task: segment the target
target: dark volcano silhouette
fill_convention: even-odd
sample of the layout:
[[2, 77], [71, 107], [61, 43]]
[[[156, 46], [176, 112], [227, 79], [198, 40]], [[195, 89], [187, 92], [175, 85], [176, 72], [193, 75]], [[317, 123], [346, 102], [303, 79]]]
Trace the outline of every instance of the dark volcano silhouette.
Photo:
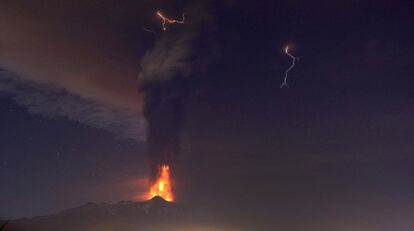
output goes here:
[[[187, 217], [185, 211], [176, 204], [166, 201], [160, 197], [155, 197], [150, 200], [142, 202], [126, 201], [122, 201], [114, 204], [90, 202], [81, 206], [65, 210], [57, 214], [12, 220], [5, 226], [3, 231], [27, 231], [31, 230], [54, 231], [78, 231], [83, 230], [88, 231], [99, 230], [121, 230], [125, 231], [134, 230], [153, 230], [158, 226], [171, 227]], [[158, 228], [154, 230], [170, 230], [163, 228]]]

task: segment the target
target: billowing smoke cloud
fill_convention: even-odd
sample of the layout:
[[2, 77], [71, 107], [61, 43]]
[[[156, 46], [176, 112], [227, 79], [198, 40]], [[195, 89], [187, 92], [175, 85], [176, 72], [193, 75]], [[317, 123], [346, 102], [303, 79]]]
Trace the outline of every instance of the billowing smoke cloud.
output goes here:
[[[154, 48], [144, 55], [141, 61], [141, 70], [139, 77], [141, 83], [140, 87], [140, 91], [144, 96], [144, 104], [143, 113], [148, 122], [147, 137], [148, 149], [150, 157], [151, 175], [155, 179], [159, 165], [165, 164], [172, 165], [180, 148], [180, 132], [184, 122], [186, 100], [192, 89], [191, 75], [192, 75], [191, 67], [194, 61], [192, 43], [195, 37], [197, 28], [202, 18], [193, 17], [192, 23], [178, 26], [175, 32], [171, 32], [167, 34], [155, 43]], [[196, 16], [202, 17], [201, 8], [196, 8], [191, 10], [192, 16]]]
[[[0, 4], [0, 65], [5, 71], [0, 72], [0, 94], [7, 94], [17, 102], [27, 107], [29, 112], [42, 114], [48, 116], [60, 116], [110, 131], [121, 137], [145, 140], [145, 128], [153, 174], [157, 166], [162, 163], [171, 164], [179, 150], [179, 134], [184, 120], [185, 102], [191, 88], [192, 47], [192, 42], [196, 35], [196, 31], [205, 15], [202, 7], [191, 7], [184, 10], [187, 20], [185, 24], [173, 25], [166, 32], [161, 32], [161, 26], [155, 15], [155, 9], [149, 10], [147, 1], [128, 2], [128, 4], [137, 4], [138, 12], [132, 12], [127, 4], [117, 13], [110, 0], [103, 0], [100, 6], [107, 7], [111, 17], [106, 17], [104, 9], [100, 9], [100, 13], [90, 15], [92, 11], [78, 6], [90, 7], [86, 2], [78, 0], [62, 1], [60, 5], [51, 0], [42, 1], [49, 7], [44, 8], [28, 0], [10, 1], [6, 0]], [[142, 31], [140, 35], [134, 35], [132, 46], [124, 45], [126, 40], [117, 33], [122, 23], [131, 23], [129, 18], [137, 14], [144, 18], [151, 18], [154, 26], [159, 26], [160, 32], [155, 35]], [[140, 29], [143, 24], [133, 21], [133, 28]], [[51, 12], [43, 12], [52, 8]], [[72, 6], [78, 7], [73, 11]], [[102, 22], [108, 23], [102, 26]]]

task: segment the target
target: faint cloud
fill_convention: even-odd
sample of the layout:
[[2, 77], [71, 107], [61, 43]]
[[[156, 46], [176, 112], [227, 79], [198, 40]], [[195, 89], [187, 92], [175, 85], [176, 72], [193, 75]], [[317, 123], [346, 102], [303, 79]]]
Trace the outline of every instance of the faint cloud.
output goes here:
[[13, 98], [19, 104], [27, 107], [28, 112], [35, 114], [40, 114], [51, 118], [62, 117], [72, 120], [97, 128], [103, 129], [113, 133], [120, 138], [127, 138], [141, 141], [145, 140], [145, 133], [146, 123], [139, 110], [128, 109], [105, 104], [81, 97], [68, 92], [65, 89], [53, 87], [47, 84], [41, 84], [25, 81], [13, 74], [8, 72], [2, 71], [0, 74], [0, 95], [7, 95]]

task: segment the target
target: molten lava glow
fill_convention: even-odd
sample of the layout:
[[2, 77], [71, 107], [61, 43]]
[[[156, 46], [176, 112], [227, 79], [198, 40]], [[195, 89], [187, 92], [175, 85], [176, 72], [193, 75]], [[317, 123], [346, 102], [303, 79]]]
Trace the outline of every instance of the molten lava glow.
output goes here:
[[172, 182], [170, 174], [170, 168], [169, 166], [164, 164], [160, 166], [158, 171], [157, 178], [155, 182], [150, 188], [149, 197], [148, 199], [152, 199], [154, 197], [158, 196], [169, 202], [173, 202], [174, 200], [172, 189]]

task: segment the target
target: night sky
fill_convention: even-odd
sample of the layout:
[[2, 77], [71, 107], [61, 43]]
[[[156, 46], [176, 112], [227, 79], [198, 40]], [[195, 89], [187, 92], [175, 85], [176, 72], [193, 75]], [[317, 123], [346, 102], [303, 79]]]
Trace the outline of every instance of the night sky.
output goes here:
[[[13, 218], [49, 214], [90, 202], [114, 202], [133, 199], [145, 189], [140, 182], [149, 177], [151, 169], [145, 135], [148, 125], [142, 111], [146, 99], [139, 90], [142, 83], [158, 81], [174, 87], [175, 93], [187, 92], [182, 99], [182, 128], [178, 130], [180, 150], [174, 161], [175, 192], [178, 202], [210, 213], [212, 217], [230, 213], [234, 224], [246, 222], [253, 226], [279, 228], [283, 230], [413, 230], [414, 226], [414, 33], [412, 29], [414, 18], [414, 5], [408, 1], [377, 0], [327, 1], [167, 1], [63, 0], [55, 1], [5, 0], [0, 3], [0, 183], [0, 216]], [[167, 31], [162, 31], [160, 20], [154, 15], [157, 8], [177, 19], [186, 12], [186, 23], [169, 25]], [[280, 88], [286, 70], [292, 61], [283, 51], [288, 44], [291, 53], [300, 58], [289, 74], [287, 88]], [[159, 117], [162, 126], [175, 125], [174, 117]], [[155, 77], [139, 80], [141, 73], [150, 73]], [[157, 65], [164, 55], [170, 55], [169, 60]], [[171, 42], [170, 47], [157, 46], [163, 41]], [[170, 79], [175, 76], [181, 78], [178, 84]]]

